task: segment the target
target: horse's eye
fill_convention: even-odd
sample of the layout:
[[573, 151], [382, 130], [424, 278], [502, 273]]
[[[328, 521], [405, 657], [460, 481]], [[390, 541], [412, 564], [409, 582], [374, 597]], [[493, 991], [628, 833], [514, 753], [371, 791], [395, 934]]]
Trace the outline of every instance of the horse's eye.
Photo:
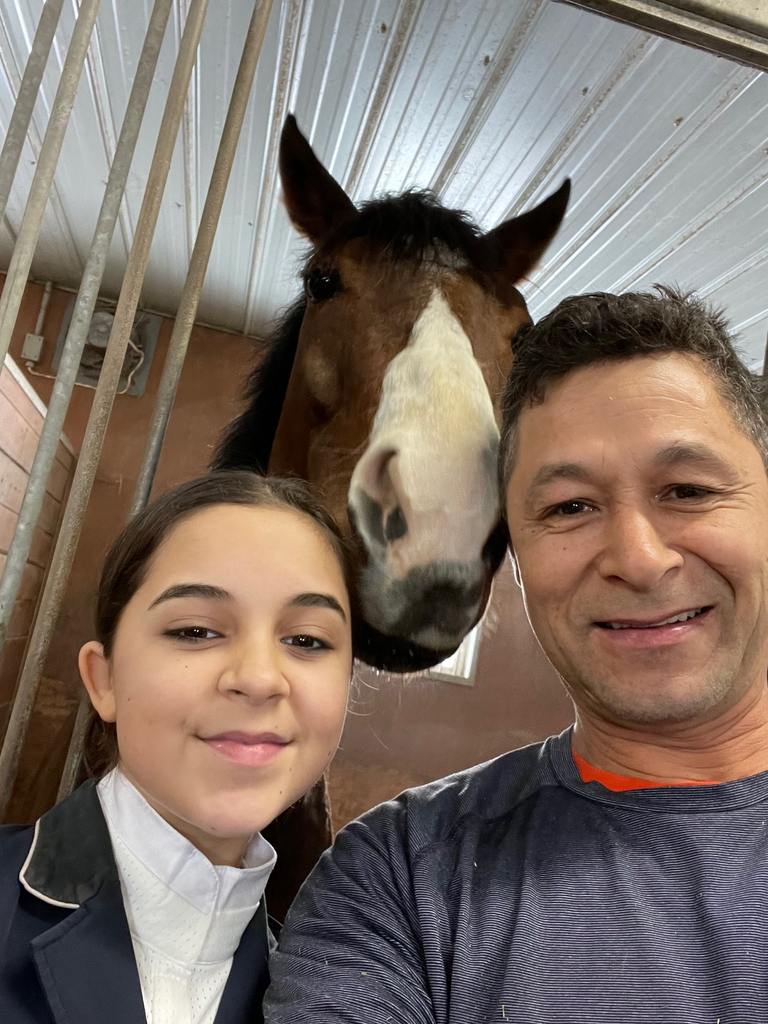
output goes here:
[[337, 270], [327, 270], [313, 267], [307, 274], [305, 278], [305, 288], [307, 296], [312, 302], [320, 302], [328, 300], [338, 293], [341, 287], [340, 277]]

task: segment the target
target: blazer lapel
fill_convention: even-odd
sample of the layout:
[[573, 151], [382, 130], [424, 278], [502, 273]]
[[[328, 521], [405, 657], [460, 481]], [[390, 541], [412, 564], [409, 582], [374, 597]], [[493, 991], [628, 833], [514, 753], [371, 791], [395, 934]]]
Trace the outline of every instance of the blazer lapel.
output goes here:
[[146, 1020], [139, 978], [119, 885], [111, 882], [59, 924], [40, 935], [32, 942], [34, 958], [41, 981], [57, 1024], [139, 1024]]
[[265, 901], [263, 897], [254, 916], [245, 930], [233, 958], [232, 965], [213, 1024], [237, 1024], [246, 1020], [250, 1024], [263, 1024], [262, 1001], [269, 981], [268, 970], [269, 947]]

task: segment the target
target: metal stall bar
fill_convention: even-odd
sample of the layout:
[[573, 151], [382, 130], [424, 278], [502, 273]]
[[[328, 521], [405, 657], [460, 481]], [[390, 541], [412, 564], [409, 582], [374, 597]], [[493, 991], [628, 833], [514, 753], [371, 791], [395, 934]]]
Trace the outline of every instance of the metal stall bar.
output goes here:
[[4, 363], [26, 284], [61, 147], [75, 98], [91, 34], [101, 0], [82, 0], [78, 16], [66, 56], [17, 239], [0, 301], [0, 367]]
[[570, 4], [664, 37], [672, 39], [764, 71], [768, 70], [768, 4], [753, 0], [560, 0]]
[[0, 221], [3, 216], [28, 130], [43, 74], [63, 5], [63, 0], [46, 0], [36, 31], [0, 155]]
[[0, 819], [5, 814], [40, 676], [43, 669], [74, 557], [86, 508], [102, 449], [105, 431], [118, 386], [128, 341], [139, 299], [151, 242], [170, 165], [207, 6], [208, 0], [191, 0], [159, 132], [142, 204], [98, 384], [95, 393], [71, 488], [18, 685], [0, 757]]
[[201, 290], [209, 259], [264, 37], [273, 0], [256, 0], [241, 57], [199, 227], [164, 366], [144, 454], [130, 510], [131, 517], [143, 508], [148, 500], [196, 314]]
[[156, 0], [147, 30], [97, 221], [90, 249], [61, 356], [57, 374], [15, 531], [0, 584], [0, 652], [4, 645], [36, 526], [44, 501], [47, 481], [55, 456], [103, 275], [110, 246], [170, 11], [172, 0]]

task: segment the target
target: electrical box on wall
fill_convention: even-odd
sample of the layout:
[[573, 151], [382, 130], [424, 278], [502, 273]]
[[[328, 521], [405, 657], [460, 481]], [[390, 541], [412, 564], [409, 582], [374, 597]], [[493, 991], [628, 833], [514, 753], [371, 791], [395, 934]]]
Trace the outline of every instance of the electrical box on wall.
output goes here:
[[22, 360], [31, 363], [37, 363], [41, 358], [44, 343], [44, 339], [42, 335], [33, 333], [27, 333], [24, 340], [21, 355]]
[[[137, 396], [143, 394], [155, 349], [162, 318], [157, 315], [139, 311], [136, 315], [129, 340], [117, 393]], [[114, 319], [115, 303], [99, 299], [92, 317], [75, 383], [93, 387], [97, 384]], [[62, 349], [70, 326], [75, 300], [74, 295], [64, 315], [53, 358], [53, 368], [57, 371]]]

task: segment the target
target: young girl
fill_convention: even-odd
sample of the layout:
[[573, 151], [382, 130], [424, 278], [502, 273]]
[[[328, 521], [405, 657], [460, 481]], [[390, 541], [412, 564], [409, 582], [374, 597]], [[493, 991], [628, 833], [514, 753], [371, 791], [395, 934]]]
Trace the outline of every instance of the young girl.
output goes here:
[[344, 718], [352, 659], [348, 570], [343, 543], [331, 519], [300, 483], [233, 471], [212, 474], [181, 486], [160, 498], [130, 523], [108, 554], [98, 592], [96, 639], [80, 649], [79, 665], [112, 766], [99, 782], [87, 782], [30, 827], [0, 829], [0, 1020], [9, 1024], [228, 1024], [261, 1021], [261, 998], [267, 982], [268, 932], [263, 894], [276, 854], [259, 832], [314, 785], [337, 748]]

